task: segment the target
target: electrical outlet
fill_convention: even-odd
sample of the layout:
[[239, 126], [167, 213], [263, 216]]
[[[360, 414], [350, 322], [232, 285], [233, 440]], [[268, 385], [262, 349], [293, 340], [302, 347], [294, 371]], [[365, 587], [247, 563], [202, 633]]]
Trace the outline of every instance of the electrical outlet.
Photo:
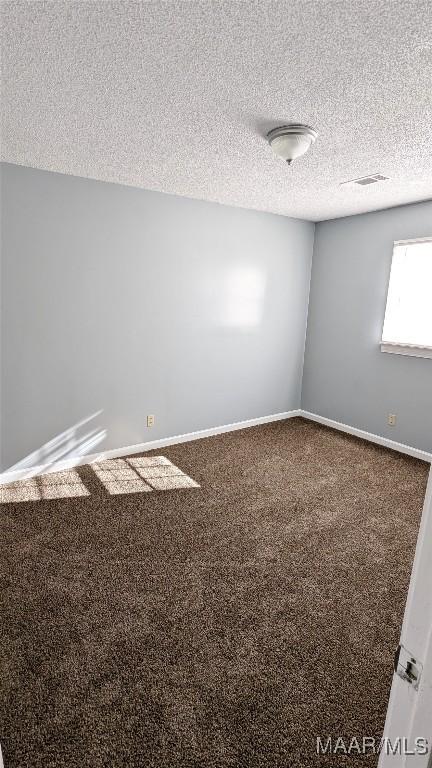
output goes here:
[[396, 414], [388, 414], [388, 425], [391, 426], [395, 426], [396, 424]]
[[147, 418], [147, 427], [153, 427], [155, 422], [155, 416], [153, 415], [148, 415]]

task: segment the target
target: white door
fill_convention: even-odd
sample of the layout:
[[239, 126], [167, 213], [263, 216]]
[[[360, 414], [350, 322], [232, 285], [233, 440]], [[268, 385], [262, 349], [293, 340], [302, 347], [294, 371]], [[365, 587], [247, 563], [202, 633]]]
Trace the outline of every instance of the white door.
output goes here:
[[[379, 768], [427, 768], [432, 766], [432, 468], [428, 482], [403, 623], [400, 642], [401, 649], [397, 666], [399, 674], [394, 674], [384, 732], [384, 740], [379, 762]], [[406, 679], [400, 677], [405, 673]]]

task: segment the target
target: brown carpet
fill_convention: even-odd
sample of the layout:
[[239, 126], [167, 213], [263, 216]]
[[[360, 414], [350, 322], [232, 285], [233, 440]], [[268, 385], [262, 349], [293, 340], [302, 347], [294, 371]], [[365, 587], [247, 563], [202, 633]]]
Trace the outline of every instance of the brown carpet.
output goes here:
[[376, 765], [377, 757], [317, 757], [316, 736], [381, 736], [392, 674], [392, 656], [397, 645], [429, 465], [297, 418], [159, 450], [202, 487], [110, 496], [89, 465], [77, 470], [90, 495], [76, 498], [3, 504], [1, 516], [1, 739], [6, 768], [227, 768], [297, 768]]

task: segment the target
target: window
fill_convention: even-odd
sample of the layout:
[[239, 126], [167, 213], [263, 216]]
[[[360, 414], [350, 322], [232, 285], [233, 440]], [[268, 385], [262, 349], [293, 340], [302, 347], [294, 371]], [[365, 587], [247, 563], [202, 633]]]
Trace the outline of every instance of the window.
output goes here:
[[394, 246], [381, 346], [381, 351], [432, 358], [432, 237], [416, 240], [397, 241]]

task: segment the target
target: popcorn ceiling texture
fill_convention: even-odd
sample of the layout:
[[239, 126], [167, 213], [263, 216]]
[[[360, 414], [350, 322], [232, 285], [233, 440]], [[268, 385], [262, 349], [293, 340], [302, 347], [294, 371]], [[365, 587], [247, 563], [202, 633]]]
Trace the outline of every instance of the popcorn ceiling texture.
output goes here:
[[[3, 2], [3, 101], [2, 158], [8, 162], [315, 220], [357, 213], [430, 198], [432, 194], [432, 103], [430, 83], [432, 60], [432, 6], [429, 0], [309, 0], [187, 1], [167, 2]], [[290, 169], [274, 156], [264, 137], [268, 129], [286, 121], [307, 122], [320, 132], [315, 146]], [[339, 187], [344, 180], [378, 172], [390, 177], [390, 181], [364, 188]]]

